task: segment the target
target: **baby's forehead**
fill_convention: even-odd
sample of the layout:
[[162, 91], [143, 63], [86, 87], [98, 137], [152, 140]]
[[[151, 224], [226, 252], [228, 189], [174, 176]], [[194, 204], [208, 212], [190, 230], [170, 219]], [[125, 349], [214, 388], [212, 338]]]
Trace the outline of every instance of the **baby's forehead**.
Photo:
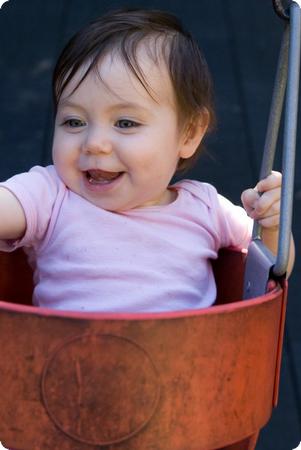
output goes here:
[[145, 84], [151, 87], [159, 81], [166, 87], [171, 81], [169, 72], [166, 63], [163, 58], [158, 58], [154, 59], [148, 50], [148, 47], [140, 45], [136, 52], [135, 57], [130, 59], [126, 58], [119, 51], [114, 51], [106, 55], [97, 62], [96, 70], [100, 76], [100, 78], [108, 80], [113, 74], [116, 78], [127, 79], [140, 84], [146, 83]]
[[91, 68], [91, 60], [80, 67], [71, 81], [64, 94], [68, 96], [80, 81], [82, 80], [88, 69], [90, 73], [83, 79], [82, 83], [90, 84], [91, 89], [97, 89], [99, 83], [106, 88], [107, 92], [122, 99], [126, 98], [130, 99], [132, 95], [137, 95], [142, 97], [149, 101], [164, 102], [174, 105], [174, 93], [170, 75], [165, 61], [162, 57], [158, 57], [154, 60], [153, 56], [149, 50], [149, 46], [141, 45], [136, 49], [135, 61], [129, 61], [123, 57], [122, 53], [116, 49], [103, 55]]

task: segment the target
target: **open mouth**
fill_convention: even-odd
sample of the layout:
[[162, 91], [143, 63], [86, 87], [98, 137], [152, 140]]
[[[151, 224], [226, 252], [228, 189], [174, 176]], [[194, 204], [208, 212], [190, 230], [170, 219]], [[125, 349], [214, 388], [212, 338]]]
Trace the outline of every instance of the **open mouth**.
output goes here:
[[124, 172], [113, 172], [95, 169], [92, 169], [85, 172], [86, 177], [89, 183], [93, 185], [99, 185], [108, 184], [118, 179]]

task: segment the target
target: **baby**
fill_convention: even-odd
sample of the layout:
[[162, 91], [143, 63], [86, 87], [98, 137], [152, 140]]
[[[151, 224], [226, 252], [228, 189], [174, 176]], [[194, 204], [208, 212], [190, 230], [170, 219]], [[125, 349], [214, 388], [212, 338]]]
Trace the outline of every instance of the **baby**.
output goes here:
[[263, 240], [273, 252], [277, 246], [281, 181], [281, 174], [275, 172], [242, 195], [243, 208], [234, 205], [216, 192], [213, 186], [198, 181], [186, 180], [170, 185], [174, 173], [192, 166], [199, 154], [204, 136], [214, 122], [211, 81], [206, 63], [196, 43], [174, 16], [158, 11], [129, 10], [109, 13], [85, 27], [71, 39], [61, 54], [54, 71], [53, 86], [55, 121], [53, 144], [53, 165], [46, 167], [35, 166], [27, 173], [16, 175], [0, 185], [1, 220], [0, 227], [1, 250], [10, 251], [23, 246], [34, 270], [35, 287], [33, 298], [34, 305], [65, 310], [116, 312], [155, 312], [173, 310], [197, 309], [210, 306], [215, 302], [216, 290], [210, 260], [216, 258], [220, 247], [246, 248], [250, 240], [253, 218], [258, 219], [263, 228]]

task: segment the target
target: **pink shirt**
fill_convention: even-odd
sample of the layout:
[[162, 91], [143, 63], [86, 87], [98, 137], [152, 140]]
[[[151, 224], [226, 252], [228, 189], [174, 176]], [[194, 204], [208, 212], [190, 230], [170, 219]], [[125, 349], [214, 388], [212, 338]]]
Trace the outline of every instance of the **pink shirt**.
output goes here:
[[184, 180], [172, 186], [179, 194], [172, 204], [138, 208], [120, 213], [109, 212], [98, 207], [68, 189], [57, 175], [54, 166], [42, 167], [36, 166], [27, 173], [17, 175], [0, 185], [9, 189], [18, 198], [24, 209], [27, 222], [26, 235], [18, 242], [0, 242], [1, 250], [10, 251], [20, 246], [24, 246], [34, 270], [35, 287], [33, 301], [35, 305], [64, 310], [115, 312], [153, 312], [201, 308], [210, 306], [215, 302], [216, 290], [210, 259], [216, 258], [219, 248], [231, 246], [243, 248], [248, 245], [251, 234], [252, 222], [241, 207], [236, 206], [217, 193], [212, 185], [195, 181]]

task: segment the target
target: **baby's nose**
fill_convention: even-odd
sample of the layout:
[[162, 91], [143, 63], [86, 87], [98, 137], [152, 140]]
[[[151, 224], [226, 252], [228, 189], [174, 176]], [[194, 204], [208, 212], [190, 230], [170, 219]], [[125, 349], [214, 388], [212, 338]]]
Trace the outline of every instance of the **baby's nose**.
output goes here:
[[113, 148], [112, 141], [108, 133], [107, 133], [102, 130], [92, 130], [87, 136], [86, 140], [83, 144], [83, 149], [84, 153], [95, 154], [103, 153], [106, 154], [110, 154]]

